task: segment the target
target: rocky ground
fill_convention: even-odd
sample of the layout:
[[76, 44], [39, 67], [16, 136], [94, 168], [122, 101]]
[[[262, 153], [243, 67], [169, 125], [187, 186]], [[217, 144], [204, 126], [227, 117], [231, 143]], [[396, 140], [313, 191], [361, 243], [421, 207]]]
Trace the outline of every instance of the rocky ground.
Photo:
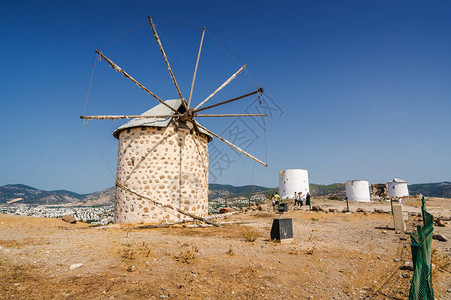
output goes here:
[[[307, 211], [305, 207], [299, 210], [291, 210], [281, 217], [293, 218], [294, 241], [285, 245], [268, 240], [272, 219], [282, 216], [270, 211], [248, 211], [217, 220], [227, 224], [223, 227], [188, 228], [180, 226], [170, 228], [138, 229], [128, 226], [92, 227], [85, 223], [69, 224], [59, 219], [46, 219], [31, 217], [0, 215], [0, 299], [30, 298], [35, 299], [59, 298], [118, 299], [200, 299], [400, 299], [407, 298], [413, 271], [399, 269], [411, 259], [409, 234], [392, 231], [393, 222], [391, 214], [371, 213], [375, 209], [390, 211], [389, 201], [367, 204], [351, 204], [351, 214]], [[436, 299], [451, 299], [450, 241], [444, 242], [433, 240], [434, 286]], [[428, 209], [432, 214], [446, 218], [451, 216], [450, 199], [433, 199], [428, 202]], [[411, 212], [408, 223], [408, 231], [421, 221], [414, 215], [420, 212], [420, 200], [412, 199], [404, 202], [406, 210]], [[335, 208], [341, 211], [345, 206], [344, 202], [313, 199], [315, 203], [326, 210]], [[443, 227], [436, 227], [434, 231], [450, 238], [451, 221]], [[355, 213], [358, 207], [368, 212]]]

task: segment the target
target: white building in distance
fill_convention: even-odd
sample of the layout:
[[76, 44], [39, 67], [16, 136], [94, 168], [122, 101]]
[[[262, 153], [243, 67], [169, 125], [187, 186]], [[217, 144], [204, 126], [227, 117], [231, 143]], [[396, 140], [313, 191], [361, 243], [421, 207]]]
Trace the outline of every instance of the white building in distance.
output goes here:
[[306, 194], [309, 193], [309, 186], [308, 171], [301, 169], [287, 169], [289, 170], [279, 172], [279, 194], [282, 199], [294, 198], [294, 193], [302, 192], [302, 197], [305, 198]]
[[409, 196], [407, 181], [398, 178], [394, 178], [391, 182], [387, 182], [388, 192], [389, 197], [404, 197]]
[[350, 180], [352, 181], [347, 181], [345, 185], [346, 191], [346, 197], [347, 197], [349, 201], [364, 202], [370, 202], [369, 182], [364, 180]]

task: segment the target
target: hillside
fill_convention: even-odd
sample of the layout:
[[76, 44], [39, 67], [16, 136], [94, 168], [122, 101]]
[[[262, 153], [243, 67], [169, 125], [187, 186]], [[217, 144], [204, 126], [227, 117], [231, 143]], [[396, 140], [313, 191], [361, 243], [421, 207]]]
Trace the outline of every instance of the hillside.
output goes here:
[[341, 183], [333, 183], [335, 184], [326, 185], [310, 184], [310, 192], [312, 196], [320, 196], [333, 195], [345, 197], [345, 184]]
[[44, 204], [48, 205], [55, 204], [68, 204], [78, 201], [84, 196], [79, 194], [68, 191], [63, 190], [53, 191], [49, 191], [41, 190], [28, 186], [20, 184], [11, 184], [0, 187], [0, 204], [18, 203], [29, 204]]
[[107, 189], [89, 194], [84, 196], [81, 200], [82, 204], [87, 206], [104, 205], [112, 205], [114, 200], [115, 189], [116, 188], [112, 187]]
[[233, 197], [244, 196], [248, 196], [252, 194], [261, 193], [270, 193], [271, 189], [266, 187], [253, 185], [237, 186], [218, 184], [209, 184], [209, 197], [210, 199], [218, 197], [228, 198]]
[[414, 194], [423, 194], [423, 195], [428, 197], [432, 197], [451, 198], [451, 182], [441, 182], [439, 183], [416, 184], [413, 184], [408, 186], [409, 190], [409, 193]]

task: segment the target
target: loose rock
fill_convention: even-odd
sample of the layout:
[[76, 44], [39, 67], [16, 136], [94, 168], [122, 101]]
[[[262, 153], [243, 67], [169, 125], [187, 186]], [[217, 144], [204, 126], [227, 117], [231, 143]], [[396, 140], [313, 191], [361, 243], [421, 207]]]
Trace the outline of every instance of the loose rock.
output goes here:
[[323, 211], [323, 210], [320, 206], [316, 205], [315, 205], [313, 206], [312, 207], [312, 211]]
[[69, 215], [64, 215], [63, 217], [62, 215], [62, 220], [69, 223], [74, 224], [78, 221], [73, 217]]
[[406, 270], [413, 271], [414, 269], [413, 263], [409, 261], [406, 261], [403, 266], [400, 267], [401, 270]]
[[78, 263], [76, 264], [72, 264], [69, 269], [72, 270], [82, 267], [84, 265], [82, 263]]
[[263, 211], [267, 211], [269, 207], [267, 204], [262, 204], [258, 206], [258, 210]]
[[436, 220], [435, 221], [435, 225], [441, 227], [445, 227], [445, 225], [444, 221], [443, 221], [439, 219], [438, 219]]
[[432, 237], [432, 238], [440, 241], [445, 242], [447, 241], [447, 239], [444, 235], [438, 234], [434, 234]]
[[229, 207], [222, 207], [224, 208], [220, 208], [219, 213], [221, 214], [228, 213], [233, 211], [233, 209]]

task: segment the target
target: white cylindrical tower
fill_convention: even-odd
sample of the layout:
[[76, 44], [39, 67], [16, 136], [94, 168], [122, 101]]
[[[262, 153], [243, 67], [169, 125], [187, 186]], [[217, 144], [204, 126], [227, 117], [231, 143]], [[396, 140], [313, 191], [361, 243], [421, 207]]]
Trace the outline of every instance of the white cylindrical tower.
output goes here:
[[[163, 207], [154, 201], [172, 206], [201, 217], [205, 217], [208, 213], [208, 144], [211, 140], [211, 136], [204, 132], [196, 132], [189, 122], [185, 123], [167, 118], [141, 118], [133, 120], [118, 128], [113, 134], [119, 141], [118, 150], [114, 218], [115, 223], [155, 223], [191, 220], [191, 218], [172, 209]], [[173, 111], [161, 104], [148, 111], [143, 115], [170, 115]], [[181, 100], [168, 100], [165, 102], [175, 109], [180, 108]]]
[[387, 182], [388, 189], [388, 193], [389, 197], [404, 197], [409, 196], [408, 187], [407, 182], [403, 180], [398, 178], [394, 178], [391, 182]]
[[354, 180], [350, 181], [347, 181], [345, 186], [346, 188], [346, 197], [347, 197], [349, 201], [366, 202], [370, 202], [369, 182], [368, 181], [360, 180]]
[[309, 188], [308, 171], [301, 169], [289, 169], [285, 171], [280, 171], [279, 176], [279, 194], [282, 199], [290, 198], [294, 198], [294, 193], [302, 192], [302, 198], [309, 192]]

